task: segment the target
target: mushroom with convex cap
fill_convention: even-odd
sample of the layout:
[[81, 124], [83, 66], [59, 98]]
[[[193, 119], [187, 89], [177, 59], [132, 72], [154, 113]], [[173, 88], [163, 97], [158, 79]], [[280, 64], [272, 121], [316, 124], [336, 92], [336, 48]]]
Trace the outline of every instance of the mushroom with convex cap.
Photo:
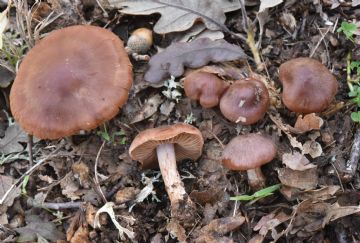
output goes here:
[[253, 191], [257, 191], [265, 186], [265, 178], [261, 171], [261, 166], [271, 161], [275, 158], [277, 150], [275, 143], [270, 139], [262, 135], [258, 134], [250, 133], [252, 134], [240, 135], [232, 139], [225, 147], [222, 154], [222, 162], [225, 166], [231, 170], [247, 171], [248, 181], [249, 186]]
[[184, 80], [184, 89], [186, 96], [193, 100], [198, 100], [202, 107], [207, 108], [211, 108], [217, 106], [219, 103], [220, 98], [225, 91], [229, 86], [215, 74], [207, 72], [201, 71], [194, 71], [187, 75]]
[[264, 116], [270, 104], [269, 93], [264, 83], [261, 81], [251, 78], [246, 78], [237, 81], [228, 88], [223, 95], [220, 100], [220, 109], [222, 114], [228, 119], [233, 122], [238, 123], [245, 125], [254, 124]]
[[148, 129], [139, 133], [134, 139], [130, 147], [129, 152], [132, 159], [140, 162], [143, 168], [151, 168], [159, 166], [171, 204], [171, 215], [179, 221], [188, 222], [192, 221], [195, 206], [185, 191], [183, 183], [177, 170], [177, 166], [176, 161], [180, 161], [186, 159], [197, 160], [201, 155], [204, 141], [201, 132], [196, 128], [190, 125], [181, 123], [169, 126], [161, 126], [156, 128]]
[[10, 105], [13, 116], [27, 133], [42, 139], [56, 139], [72, 135], [81, 130], [90, 130], [114, 117], [122, 106], [127, 100], [132, 83], [132, 66], [121, 40], [112, 32], [102, 28], [93, 26], [77, 25], [57, 30], [52, 32], [33, 47], [27, 54], [21, 64], [10, 93]]
[[326, 109], [334, 98], [338, 88], [338, 84], [336, 79], [332, 73], [320, 62], [314, 59], [305, 57], [301, 57], [290, 60], [282, 64], [279, 69], [279, 79], [283, 86], [283, 90], [282, 99], [284, 104], [289, 110], [300, 113], [306, 113], [304, 114], [320, 112]]

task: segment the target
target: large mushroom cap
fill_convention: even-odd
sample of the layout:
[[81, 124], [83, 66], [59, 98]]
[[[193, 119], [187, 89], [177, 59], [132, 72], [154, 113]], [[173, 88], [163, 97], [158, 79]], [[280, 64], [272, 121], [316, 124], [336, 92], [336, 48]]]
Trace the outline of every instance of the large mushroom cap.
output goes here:
[[283, 94], [282, 98], [286, 107], [292, 111], [300, 113], [306, 113], [320, 112], [327, 108], [333, 99], [337, 91], [338, 85], [336, 78], [332, 74], [322, 63], [314, 59], [308, 58], [297, 58], [288, 61], [282, 64], [279, 69], [279, 79], [283, 85]]
[[241, 135], [234, 138], [226, 145], [223, 151], [222, 157], [222, 161], [224, 165], [228, 168], [232, 170], [245, 170], [254, 169], [260, 167], [265, 164], [271, 161], [276, 155], [276, 146], [274, 142], [270, 139], [258, 134], [249, 134], [245, 135]]
[[139, 133], [135, 138], [130, 146], [129, 153], [132, 159], [139, 161], [144, 169], [155, 167], [157, 163], [157, 156], [156, 149], [158, 145], [168, 143], [174, 144], [174, 147], [177, 161], [180, 161], [184, 159], [188, 159], [195, 160], [201, 156], [204, 141], [201, 132], [196, 128], [190, 125], [180, 123], [170, 126], [161, 126], [156, 128], [148, 129]]
[[222, 114], [228, 119], [233, 122], [240, 123], [244, 125], [254, 124], [264, 116], [269, 107], [270, 103], [269, 94], [267, 89], [263, 82], [252, 78], [245, 78], [237, 81], [228, 88], [225, 92], [221, 98], [220, 103], [220, 109]]
[[58, 30], [51, 33], [31, 49], [22, 62], [10, 93], [10, 104], [12, 112], [15, 118], [26, 132], [42, 139], [54, 139], [71, 135], [80, 130], [89, 130], [112, 118], [118, 113], [119, 109], [127, 100], [129, 90], [132, 84], [132, 67], [122, 42], [114, 33], [99, 27], [78, 25]]

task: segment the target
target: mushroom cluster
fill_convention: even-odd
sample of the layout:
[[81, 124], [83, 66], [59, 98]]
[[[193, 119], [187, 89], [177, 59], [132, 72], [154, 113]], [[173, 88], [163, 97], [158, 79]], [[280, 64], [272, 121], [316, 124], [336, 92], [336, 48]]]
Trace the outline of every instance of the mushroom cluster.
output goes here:
[[233, 122], [245, 125], [253, 124], [260, 120], [265, 114], [268, 109], [270, 104], [269, 94], [264, 82], [251, 78], [246, 78], [236, 81], [230, 86], [220, 79], [217, 75], [203, 71], [194, 71], [185, 77], [184, 82], [184, 87], [185, 93], [191, 100], [198, 100], [203, 108], [211, 108], [219, 105], [221, 113], [229, 120]]
[[121, 40], [113, 33], [103, 28], [92, 26], [77, 25], [54, 31], [33, 47], [25, 57], [21, 64], [10, 93], [10, 105], [13, 116], [27, 133], [42, 139], [56, 139], [71, 135], [81, 130], [88, 130], [94, 128], [115, 116], [126, 101], [132, 84], [132, 66]]

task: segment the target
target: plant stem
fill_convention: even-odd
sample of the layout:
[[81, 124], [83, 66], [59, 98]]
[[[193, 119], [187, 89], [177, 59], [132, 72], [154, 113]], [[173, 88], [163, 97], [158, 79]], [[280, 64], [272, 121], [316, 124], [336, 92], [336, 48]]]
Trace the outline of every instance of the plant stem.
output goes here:
[[353, 87], [352, 82], [353, 81], [351, 77], [351, 67], [350, 69], [352, 57], [352, 55], [350, 51], [347, 55], [346, 59], [347, 61], [347, 84], [349, 88], [349, 89], [352, 93], [354, 89]]

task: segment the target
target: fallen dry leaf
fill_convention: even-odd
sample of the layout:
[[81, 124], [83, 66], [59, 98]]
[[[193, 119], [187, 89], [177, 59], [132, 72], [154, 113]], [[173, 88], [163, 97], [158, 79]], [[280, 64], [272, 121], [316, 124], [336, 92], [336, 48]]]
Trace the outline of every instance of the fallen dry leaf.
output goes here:
[[274, 7], [282, 3], [284, 1], [282, 0], [261, 0], [260, 6], [259, 8], [259, 12], [263, 12], [266, 8], [269, 8]]
[[257, 234], [251, 238], [248, 242], [249, 243], [261, 243], [263, 242], [265, 237], [259, 234]]
[[305, 171], [298, 171], [287, 168], [281, 168], [277, 170], [279, 179], [283, 185], [284, 185], [301, 189], [312, 189], [316, 187], [318, 183], [318, 177], [317, 170], [316, 168], [312, 168]]
[[289, 168], [293, 170], [303, 171], [306, 170], [317, 167], [316, 166], [316, 165], [310, 163], [310, 161], [303, 155], [298, 152], [295, 151], [294, 153], [284, 153], [282, 157], [282, 162]]
[[53, 223], [40, 218], [39, 216], [35, 215], [26, 216], [26, 218], [27, 225], [24, 227], [14, 229], [19, 235], [18, 239], [17, 237], [17, 242], [35, 242], [37, 238], [37, 234], [48, 240], [52, 242], [56, 242], [58, 240], [65, 239], [65, 236], [61, 231], [57, 230], [56, 225]]
[[193, 190], [189, 195], [190, 197], [193, 201], [202, 205], [204, 205], [208, 203], [213, 204], [219, 200], [220, 200], [223, 195], [223, 188], [219, 187], [212, 187], [204, 191]]
[[328, 203], [321, 202], [309, 200], [305, 200], [298, 205], [296, 211], [296, 216], [294, 219], [290, 233], [292, 234], [305, 235], [310, 232], [314, 232], [323, 228], [330, 222], [343, 217], [356, 213], [360, 212], [360, 206], [341, 206], [337, 203], [332, 204]]
[[0, 67], [0, 88], [5, 88], [9, 86], [11, 82], [14, 78], [14, 73], [13, 73], [7, 69], [1, 66]]
[[20, 127], [17, 123], [14, 123], [7, 128], [5, 132], [5, 136], [0, 140], [0, 154], [2, 154], [6, 155], [12, 153], [22, 152], [25, 148], [18, 142], [22, 142], [24, 143], [28, 141], [28, 136]]
[[284, 186], [281, 187], [280, 192], [284, 195], [286, 199], [290, 201], [297, 200], [305, 200], [309, 199], [314, 200], [319, 200], [324, 201], [334, 197], [334, 195], [340, 188], [340, 186], [332, 185], [331, 186], [327, 186], [319, 189], [303, 191], [297, 188], [290, 187]]
[[[15, 181], [13, 178], [8, 176], [0, 175], [0, 198], [2, 198]], [[20, 190], [18, 187], [10, 192], [6, 198], [6, 200], [1, 204], [0, 205], [0, 214], [2, 211], [2, 206], [6, 206], [9, 207], [13, 205], [14, 199], [20, 195]]]
[[177, 238], [179, 242], [183, 242], [185, 241], [187, 237], [186, 236], [186, 232], [184, 228], [176, 221], [174, 220], [170, 220], [170, 221], [166, 226], [166, 230], [173, 236]]
[[6, 29], [7, 25], [8, 25], [9, 21], [7, 17], [8, 11], [10, 10], [11, 2], [9, 0], [7, 8], [2, 12], [0, 12], [0, 50], [1, 50], [3, 46], [3, 42], [2, 37], [3, 33]]
[[326, 212], [326, 216], [324, 218], [322, 223], [322, 227], [323, 227], [329, 223], [331, 221], [333, 221], [342, 217], [343, 217], [356, 213], [360, 212], [360, 206], [341, 206], [337, 203], [334, 203], [328, 208]]
[[79, 184], [76, 180], [73, 174], [73, 172], [69, 172], [71, 173], [67, 175], [61, 180], [60, 184], [62, 191], [61, 189], [62, 194], [72, 200], [76, 200], [81, 198], [79, 197], [84, 194], [79, 188]]
[[89, 188], [91, 183], [89, 173], [90, 172], [89, 167], [82, 161], [81, 161], [74, 163], [72, 166], [72, 170], [74, 174], [75, 178], [78, 178], [81, 186], [82, 186], [85, 188]]
[[226, 17], [224, 13], [236, 10], [240, 8], [238, 1], [218, 0], [204, 0], [200, 1], [186, 0], [134, 0], [130, 1], [114, 0], [109, 0], [110, 7], [117, 8], [122, 8], [120, 12], [133, 15], [149, 15], [155, 13], [160, 13], [161, 17], [153, 28], [156, 33], [161, 34], [184, 31], [192, 27], [195, 22], [199, 21], [203, 22], [208, 29], [213, 30], [219, 30], [221, 29], [220, 25], [225, 23]]
[[300, 115], [298, 117], [294, 127], [300, 131], [303, 132], [307, 132], [313, 130], [320, 130], [320, 129], [324, 122], [323, 119], [318, 116], [314, 113], [312, 113], [304, 116]]
[[140, 191], [140, 189], [133, 187], [126, 187], [117, 191], [117, 192], [115, 195], [115, 203], [117, 204], [121, 204], [134, 200], [139, 193]]
[[[272, 231], [276, 231], [276, 227], [284, 222], [288, 221], [291, 217], [283, 212], [278, 212], [280, 213], [271, 213], [262, 217], [252, 230], [257, 231], [259, 231], [259, 234], [263, 236], [266, 236], [267, 232], [271, 230]], [[275, 233], [276, 235], [278, 234], [276, 233]]]
[[147, 82], [154, 83], [158, 83], [171, 75], [175, 77], [181, 76], [184, 72], [184, 66], [192, 68], [197, 68], [205, 65], [210, 62], [219, 62], [230, 61], [240, 59], [246, 59], [246, 55], [240, 47], [229, 43], [224, 40], [219, 40], [213, 41], [208, 38], [201, 38], [188, 43], [177, 42], [172, 44], [163, 51], [153, 56], [149, 62], [149, 68], [144, 77]]
[[232, 217], [226, 217], [212, 220], [209, 224], [200, 229], [200, 236], [194, 241], [198, 243], [203, 242], [225, 242], [223, 241], [227, 239], [225, 238], [221, 238], [223, 235], [235, 230], [241, 226], [245, 221], [245, 217], [240, 216], [236, 216]]
[[312, 140], [308, 140], [303, 144], [303, 148], [302, 153], [305, 154], [309, 154], [312, 158], [316, 158], [322, 155], [323, 151], [321, 146], [320, 143], [317, 142]]
[[142, 106], [140, 112], [139, 110], [130, 122], [130, 124], [136, 123], [146, 119], [152, 116], [156, 112], [158, 108], [163, 102], [163, 100], [159, 94], [156, 94], [147, 99], [147, 100], [143, 106]]

